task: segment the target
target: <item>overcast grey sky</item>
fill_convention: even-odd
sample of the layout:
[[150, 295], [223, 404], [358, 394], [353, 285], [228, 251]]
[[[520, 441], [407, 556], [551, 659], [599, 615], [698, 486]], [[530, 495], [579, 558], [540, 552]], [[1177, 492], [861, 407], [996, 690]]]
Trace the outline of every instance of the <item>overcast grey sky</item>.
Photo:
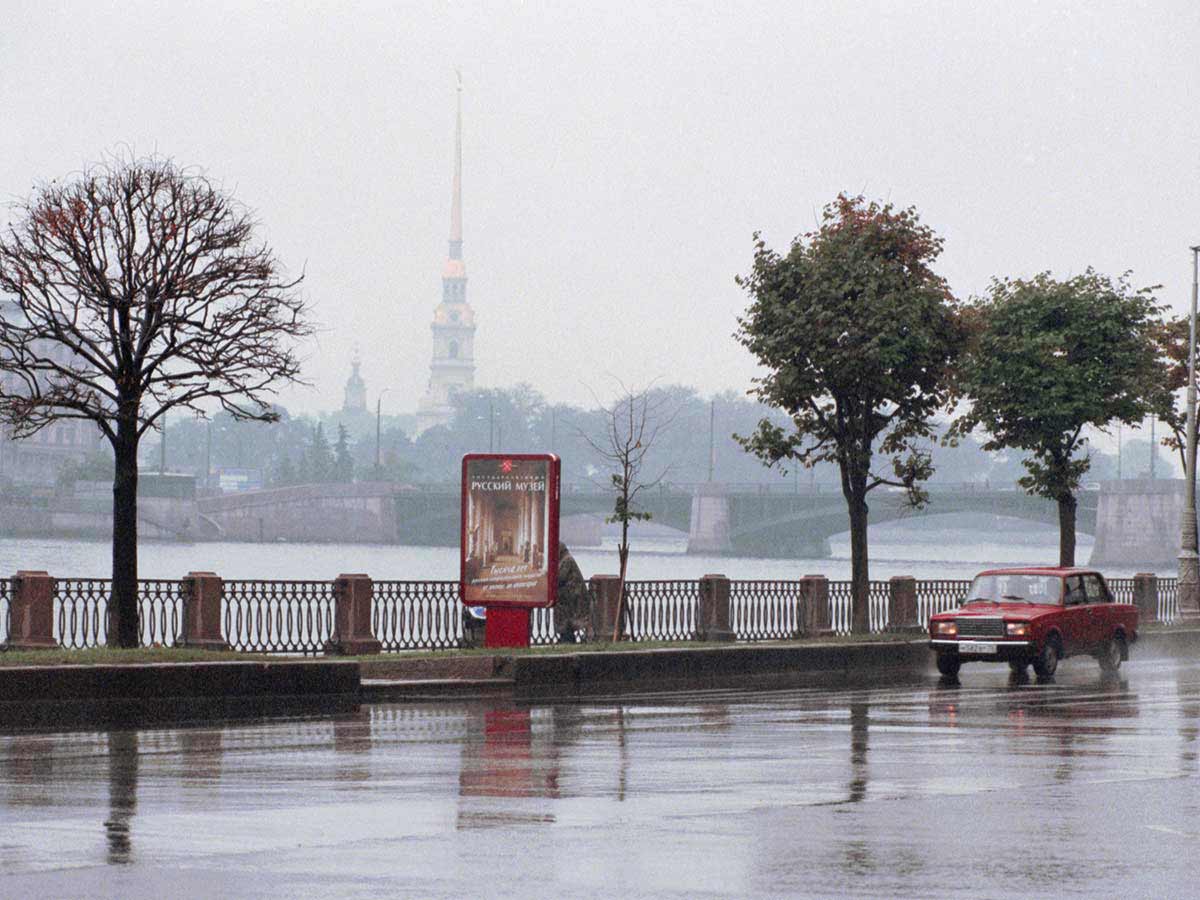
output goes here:
[[0, 199], [23, 198], [36, 180], [62, 176], [123, 147], [202, 167], [256, 211], [282, 260], [307, 272], [305, 291], [324, 330], [307, 352], [312, 390], [288, 391], [282, 400], [295, 410], [340, 406], [352, 343], [361, 344], [370, 403], [384, 386], [388, 412], [413, 411], [426, 383], [449, 221], [455, 66], [463, 70], [465, 255], [477, 322], [477, 384], [488, 388], [528, 380], [553, 400], [588, 404], [612, 371], [634, 385], [657, 378], [710, 391], [747, 388], [755, 365], [730, 335], [747, 300], [732, 279], [749, 267], [756, 228], [777, 248], [813, 225], [816, 211], [842, 190], [913, 206], [947, 241], [940, 269], [960, 296], [981, 292], [992, 275], [1133, 270], [1136, 283], [1163, 283], [1162, 299], [1183, 311], [1190, 291], [1189, 245], [1200, 238], [1200, 3], [723, 2], [719, 4], [575, 3], [23, 2], [0, 0]]

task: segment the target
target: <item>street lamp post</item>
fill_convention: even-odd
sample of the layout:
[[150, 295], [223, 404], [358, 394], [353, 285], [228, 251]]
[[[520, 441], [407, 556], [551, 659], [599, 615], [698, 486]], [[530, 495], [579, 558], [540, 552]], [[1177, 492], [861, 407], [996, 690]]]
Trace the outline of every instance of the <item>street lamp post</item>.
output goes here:
[[385, 388], [379, 392], [377, 399], [377, 421], [376, 436], [375, 459], [375, 473], [377, 478], [380, 477], [381, 469], [381, 403], [383, 397], [391, 388]]
[[1196, 402], [1195, 365], [1198, 285], [1200, 281], [1200, 245], [1190, 247], [1193, 257], [1193, 277], [1189, 320], [1188, 379], [1186, 394], [1185, 500], [1182, 521], [1181, 549], [1179, 556], [1179, 596], [1181, 612], [1194, 615], [1200, 608], [1197, 603], [1197, 585], [1200, 580], [1200, 555], [1197, 551], [1197, 521], [1195, 484], [1197, 455], [1196, 436]]

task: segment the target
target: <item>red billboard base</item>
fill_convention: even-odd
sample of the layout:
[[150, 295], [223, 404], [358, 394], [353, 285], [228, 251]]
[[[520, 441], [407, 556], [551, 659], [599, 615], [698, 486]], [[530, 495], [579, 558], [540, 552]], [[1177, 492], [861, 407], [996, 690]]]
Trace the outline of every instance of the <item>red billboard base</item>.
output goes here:
[[530, 609], [518, 608], [488, 607], [485, 623], [484, 646], [488, 648], [523, 647], [530, 647]]

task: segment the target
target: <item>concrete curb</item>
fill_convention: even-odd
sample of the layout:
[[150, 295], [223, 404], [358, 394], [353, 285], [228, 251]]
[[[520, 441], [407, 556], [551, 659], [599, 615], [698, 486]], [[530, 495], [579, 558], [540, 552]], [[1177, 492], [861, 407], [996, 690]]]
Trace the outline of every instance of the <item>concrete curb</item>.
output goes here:
[[832, 678], [848, 678], [861, 671], [911, 673], [924, 672], [932, 663], [925, 640], [794, 646], [778, 645], [726, 645], [722, 647], [543, 655], [507, 658], [503, 672], [513, 678], [516, 697], [576, 696], [603, 693], [759, 683], [771, 680], [793, 681], [816, 672]]
[[55, 727], [94, 723], [115, 724], [288, 714], [354, 706], [359, 701], [360, 669], [355, 661], [221, 662], [205, 662], [78, 666], [35, 666], [0, 668], [0, 727]]
[[31, 666], [0, 669], [0, 696], [5, 700], [97, 700], [299, 695], [356, 695], [360, 684], [360, 669], [355, 661], [307, 661], [253, 662], [205, 662], [78, 666]]
[[[639, 650], [566, 652], [523, 655], [474, 655], [411, 659], [208, 662], [84, 666], [35, 666], [0, 668], [0, 727], [53, 727], [315, 713], [352, 709], [360, 703], [573, 697], [710, 687], [838, 683], [862, 674], [894, 673], [898, 677], [919, 677], [932, 671], [933, 659], [925, 638], [910, 640], [809, 644], [751, 644]], [[1131, 657], [1200, 655], [1200, 628], [1142, 631]]]

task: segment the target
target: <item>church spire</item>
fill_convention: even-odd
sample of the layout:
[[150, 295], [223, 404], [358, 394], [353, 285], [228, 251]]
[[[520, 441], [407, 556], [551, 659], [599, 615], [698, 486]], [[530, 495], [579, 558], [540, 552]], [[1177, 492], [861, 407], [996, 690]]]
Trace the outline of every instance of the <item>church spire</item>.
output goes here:
[[461, 196], [462, 162], [462, 81], [461, 72], [456, 70], [457, 79], [456, 110], [455, 155], [452, 195], [451, 224], [449, 242], [449, 255], [451, 259], [462, 259], [462, 200]]

